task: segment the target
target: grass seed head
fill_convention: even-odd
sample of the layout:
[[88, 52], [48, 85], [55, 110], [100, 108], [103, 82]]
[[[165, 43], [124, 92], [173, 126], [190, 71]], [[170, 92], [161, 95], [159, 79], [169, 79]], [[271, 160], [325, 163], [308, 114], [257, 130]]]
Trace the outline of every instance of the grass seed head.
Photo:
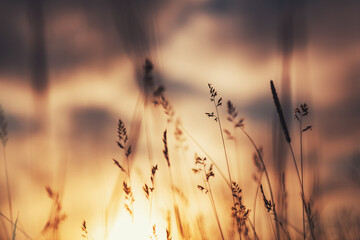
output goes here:
[[291, 139], [289, 133], [284, 116], [281, 106], [280, 101], [277, 94], [275, 86], [272, 80], [271, 79], [270, 84], [271, 90], [274, 102], [280, 121], [287, 143], [291, 143]]

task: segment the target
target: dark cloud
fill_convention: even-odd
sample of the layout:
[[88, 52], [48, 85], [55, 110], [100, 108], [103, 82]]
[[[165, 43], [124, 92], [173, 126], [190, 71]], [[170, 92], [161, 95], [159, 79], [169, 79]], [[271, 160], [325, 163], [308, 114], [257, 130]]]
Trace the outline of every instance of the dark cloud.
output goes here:
[[[45, 39], [46, 57], [49, 62], [48, 66], [53, 71], [75, 69], [82, 66], [95, 63], [100, 64], [108, 61], [120, 54], [126, 54], [133, 58], [140, 57], [142, 62], [156, 43], [154, 29], [155, 19], [158, 9], [164, 5], [162, 0], [158, 0], [150, 2], [141, 0], [133, 1], [100, 0], [84, 1], [42, 1], [38, 0], [26, 1], [15, 1], [5, 0], [1, 2], [0, 13], [0, 29], [1, 33], [0, 44], [0, 72], [6, 71], [15, 74], [19, 74], [19, 70], [29, 68], [30, 62], [29, 54], [35, 45], [27, 42], [32, 39], [35, 30], [33, 24], [38, 25], [32, 15], [33, 6], [39, 6], [43, 11], [44, 15], [43, 19], [44, 23]], [[67, 26], [56, 25], [64, 19], [71, 19], [62, 23]], [[83, 25], [78, 24], [77, 19], [70, 20], [75, 16], [81, 20]]]
[[111, 129], [115, 129], [116, 123], [113, 118], [111, 113], [105, 109], [93, 107], [86, 108], [76, 108], [71, 111], [71, 122], [72, 120], [71, 129], [71, 136], [76, 138], [79, 140], [89, 142], [101, 142], [105, 138], [107, 138], [108, 131], [111, 127]]
[[359, 140], [360, 130], [357, 126], [359, 125], [360, 121], [360, 97], [359, 93], [360, 85], [360, 70], [357, 65], [353, 66], [354, 67], [349, 67], [348, 71], [344, 79], [339, 79], [336, 81], [340, 83], [337, 90], [341, 93], [342, 97], [340, 100], [324, 109], [319, 109], [319, 114], [318, 114], [320, 126], [317, 126], [322, 130], [321, 135], [331, 139], [353, 137]]
[[21, 116], [13, 114], [6, 114], [6, 119], [8, 123], [9, 141], [14, 137], [17, 138], [22, 138], [23, 136], [32, 135], [38, 133], [42, 131], [43, 127], [39, 121], [35, 119]]
[[196, 97], [196, 96], [207, 97], [207, 95], [201, 96], [203, 94], [204, 94], [204, 92], [188, 84], [184, 81], [171, 79], [166, 79], [166, 83], [163, 78], [160, 78], [160, 82], [165, 82], [165, 95], [170, 95], [173, 99], [177, 100], [181, 100], [185, 97], [191, 96]]
[[248, 104], [240, 106], [239, 108], [239, 112], [242, 112], [251, 118], [256, 120], [259, 121], [267, 122], [272, 119], [272, 118], [274, 111], [274, 105], [270, 95], [269, 96], [261, 97], [256, 99]]
[[0, 4], [0, 69], [0, 73], [7, 73], [11, 72], [24, 73], [25, 69], [28, 64], [28, 47], [26, 43], [27, 37], [22, 27], [23, 19], [24, 14], [26, 13], [26, 9], [22, 3], [21, 5], [21, 1], [2, 1]]
[[337, 157], [334, 162], [330, 167], [330, 171], [327, 179], [325, 179], [321, 185], [320, 192], [324, 195], [332, 193], [346, 189], [350, 190], [351, 189], [359, 189], [360, 183], [360, 159], [359, 150], [348, 153], [342, 153], [342, 155]]
[[[137, 75], [138, 81], [142, 76], [142, 66], [145, 58], [158, 49], [168, 36], [180, 28], [198, 14], [203, 13], [207, 14], [211, 17], [223, 17], [231, 19], [232, 29], [228, 29], [228, 34], [220, 34], [209, 41], [215, 41], [220, 47], [229, 43], [229, 39], [233, 40], [246, 51], [238, 54], [245, 54], [248, 59], [259, 65], [279, 50], [279, 28], [282, 17], [287, 11], [285, 6], [289, 6], [293, 14], [292, 31], [294, 38], [294, 48], [300, 48], [315, 43], [330, 51], [353, 45], [359, 41], [360, 37], [356, 27], [360, 24], [360, 18], [358, 14], [360, 3], [354, 0], [338, 1], [340, 0], [286, 1], [216, 0], [200, 3], [188, 1], [178, 5], [180, 9], [168, 21], [172, 22], [164, 32], [159, 32], [159, 21], [158, 14], [167, 10], [171, 3], [164, 0], [155, 0], [150, 2], [145, 0], [84, 0], [72, 1], [68, 0], [34, 1], [18, 1], [3, 0], [0, 9], [0, 72], [10, 72], [14, 74], [25, 74], [30, 72], [31, 60], [29, 56], [32, 46], [28, 43], [31, 36], [31, 28], [29, 22], [29, 6], [35, 3], [42, 3], [44, 9], [46, 57], [50, 74], [57, 71], [65, 71], [77, 69], [84, 66], [101, 67], [107, 64], [120, 55], [127, 55], [133, 60], [138, 71]], [[60, 30], [59, 22], [66, 20]], [[79, 18], [72, 19], [75, 16]]]

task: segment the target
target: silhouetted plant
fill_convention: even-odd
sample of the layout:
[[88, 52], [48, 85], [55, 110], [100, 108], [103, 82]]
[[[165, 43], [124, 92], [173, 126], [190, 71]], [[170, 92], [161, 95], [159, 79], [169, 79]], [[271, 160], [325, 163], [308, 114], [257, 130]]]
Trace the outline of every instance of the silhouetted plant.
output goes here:
[[[303, 127], [303, 117], [304, 117], [308, 116], [309, 112], [309, 109], [307, 104], [305, 103], [303, 104], [301, 104], [300, 107], [297, 107], [296, 106], [294, 115], [297, 120], [298, 120], [299, 124], [300, 147], [300, 160], [301, 164], [300, 168], [301, 174], [301, 178], [302, 184], [304, 184], [303, 169], [303, 140], [302, 142], [303, 132], [304, 132], [312, 129], [312, 125], [311, 127], [310, 125], [304, 128]], [[306, 236], [305, 218], [304, 216], [305, 212], [304, 205], [303, 206], [303, 213], [302, 211], [303, 219], [303, 237], [305, 240]]]
[[166, 238], [167, 236], [166, 240], [172, 240], [171, 234], [169, 230], [167, 228], [166, 230]]
[[270, 81], [271, 89], [272, 94], [274, 102], [279, 118], [284, 134], [285, 137], [287, 142], [290, 143], [291, 143], [291, 140], [287, 126], [284, 116], [281, 106], [280, 101], [277, 94], [273, 81]]
[[[208, 113], [210, 112], [205, 113], [208, 117], [214, 119], [218, 124], [220, 132], [225, 158], [228, 174], [230, 184], [233, 183], [232, 179], [227, 152], [224, 139], [222, 126], [218, 108], [223, 105], [222, 104], [222, 97], [218, 98], [217, 97], [217, 92], [213, 86], [211, 85], [213, 84], [208, 83], [209, 90], [210, 94], [210, 101], [214, 104], [215, 110], [215, 114], [214, 112]], [[233, 201], [233, 207], [235, 207], [236, 202], [235, 200], [232, 186], [230, 185], [230, 188]], [[240, 224], [237, 220], [237, 228], [240, 229]], [[241, 233], [239, 232], [238, 231], [240, 238], [241, 240]]]
[[245, 238], [248, 238], [248, 228], [246, 224], [249, 219], [249, 216], [250, 210], [245, 207], [242, 200], [242, 190], [239, 185], [235, 182], [233, 182], [232, 184], [232, 188], [234, 199], [235, 197], [236, 202], [234, 207], [232, 207], [232, 212], [233, 216], [239, 224], [239, 228], [238, 230], [242, 236], [243, 234]]
[[224, 239], [223, 231], [222, 230], [221, 225], [216, 208], [216, 206], [211, 188], [210, 181], [209, 181], [211, 177], [215, 177], [215, 175], [213, 171], [213, 164], [210, 164], [210, 166], [207, 166], [206, 157], [204, 158], [199, 157], [196, 153], [195, 158], [195, 165], [199, 167], [193, 169], [194, 173], [198, 173], [202, 172], [204, 176], [204, 185], [206, 186], [198, 185], [197, 184], [197, 188], [206, 194], [209, 194], [209, 197], [214, 214], [217, 222], [218, 226], [222, 239]]
[[184, 238], [186, 235], [183, 224], [181, 218], [179, 208], [175, 197], [175, 193], [174, 192], [176, 188], [174, 184], [170, 161], [168, 146], [167, 139], [167, 130], [165, 130], [163, 134], [163, 143], [164, 145], [163, 154], [168, 166], [169, 176], [170, 176], [171, 192], [173, 200], [174, 206], [173, 204], [175, 217], [178, 228], [179, 231], [182, 238]]
[[65, 213], [63, 213], [62, 208], [60, 193], [54, 191], [48, 186], [47, 185], [45, 189], [48, 195], [48, 196], [52, 201], [52, 209], [49, 218], [44, 227], [42, 231], [42, 234], [50, 233], [51, 237], [51, 239], [55, 240], [59, 238], [58, 236], [58, 232], [60, 225], [66, 218], [67, 217]]
[[15, 240], [16, 236], [16, 232], [18, 221], [18, 216], [15, 221], [13, 229], [12, 240]]
[[151, 183], [150, 187], [145, 183], [143, 187], [143, 190], [147, 199], [149, 200], [149, 222], [151, 223], [152, 204], [152, 199], [153, 199], [152, 195], [155, 188], [155, 177], [156, 173], [158, 170], [158, 165], [156, 165], [152, 167], [151, 171], [151, 175], [150, 179]]
[[144, 90], [146, 95], [146, 99], [148, 97], [149, 93], [153, 91], [154, 89], [154, 83], [152, 73], [153, 67], [154, 69], [152, 62], [148, 59], [146, 59], [143, 67], [144, 71], [144, 76], [143, 80], [144, 86]]
[[8, 140], [7, 123], [5, 116], [4, 111], [1, 105], [0, 106], [0, 139], [2, 140], [3, 150], [4, 171], [5, 175], [6, 185], [8, 201], [9, 212], [9, 216], [12, 223], [13, 221], [12, 202], [11, 194], [9, 177], [8, 170], [6, 152], [6, 145]]
[[152, 228], [152, 236], [150, 236], [150, 239], [153, 240], [158, 240], [158, 237], [156, 231], [156, 225], [154, 224]]
[[120, 118], [119, 120], [117, 129], [118, 135], [117, 146], [122, 150], [125, 156], [126, 166], [127, 164], [127, 169], [126, 169], [115, 159], [113, 159], [115, 165], [120, 168], [120, 170], [126, 174], [128, 178], [129, 184], [125, 181], [123, 181], [123, 192], [125, 193], [124, 206], [132, 218], [132, 220], [134, 215], [133, 213], [134, 209], [133, 208], [134, 197], [132, 192], [131, 185], [130, 163], [129, 157], [132, 152], [132, 147], [127, 143], [129, 139], [128, 137], [127, 130], [124, 124]]
[[163, 134], [163, 139], [164, 147], [163, 154], [167, 162], [168, 167], [170, 168], [170, 164], [169, 155], [167, 141], [167, 130], [165, 130]]
[[84, 239], [85, 240], [85, 239], [88, 240], [88, 234], [86, 222], [84, 219], [81, 227], [83, 240]]
[[[271, 200], [274, 204], [274, 200], [273, 193], [270, 180], [269, 175], [264, 162], [263, 157], [263, 151], [262, 147], [258, 147], [254, 141], [249, 134], [245, 131], [245, 127], [244, 120], [243, 118], [238, 119], [238, 114], [234, 106], [231, 101], [228, 101], [228, 120], [234, 124], [234, 127], [241, 130], [252, 144], [256, 152], [256, 154], [254, 158], [255, 165], [260, 173], [261, 173], [259, 178], [254, 177], [256, 178], [254, 180], [258, 183], [258, 187], [256, 191], [255, 200], [254, 202], [256, 203], [257, 193], [258, 195], [258, 190], [261, 184], [262, 172], [265, 172], [265, 174], [269, 189], [271, 198]], [[280, 238], [278, 224], [279, 221], [275, 207], [273, 212], [276, 226], [276, 232], [275, 236], [278, 240]], [[254, 224], [255, 222], [255, 213], [254, 215]]]
[[[316, 238], [313, 219], [311, 211], [310, 206], [305, 197], [304, 189], [303, 185], [303, 181], [300, 175], [296, 160], [293, 149], [291, 143], [291, 139], [288, 131], [283, 113], [281, 109], [280, 101], [279, 100], [276, 90], [275, 86], [272, 80], [271, 79], [270, 84], [271, 90], [274, 101], [280, 121], [281, 124], [284, 132], [285, 137], [291, 151], [292, 157], [296, 171], [300, 186], [301, 190], [301, 198], [305, 212], [307, 216], [308, 224], [309, 226], [312, 239], [315, 240]], [[308, 114], [308, 109], [306, 104], [305, 106], [303, 106], [302, 112], [304, 112], [305, 116]], [[304, 129], [306, 131], [312, 127], [308, 127]], [[300, 131], [303, 132], [303, 130]]]

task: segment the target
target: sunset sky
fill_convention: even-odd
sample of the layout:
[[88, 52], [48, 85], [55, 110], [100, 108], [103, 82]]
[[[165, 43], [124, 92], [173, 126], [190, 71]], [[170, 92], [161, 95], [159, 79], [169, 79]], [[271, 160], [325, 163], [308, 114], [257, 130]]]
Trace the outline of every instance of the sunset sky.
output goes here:
[[[265, 160], [273, 175], [277, 166], [272, 160], [274, 153], [274, 142], [280, 130], [271, 94], [269, 81], [274, 80], [281, 99], [286, 99], [291, 112], [286, 111], [296, 154], [299, 155], [297, 123], [292, 116], [295, 107], [305, 102], [310, 106], [310, 116], [305, 123], [314, 127], [304, 135], [305, 183], [310, 194], [315, 174], [319, 179], [319, 196], [320, 214], [326, 220], [345, 206], [360, 211], [357, 201], [360, 196], [360, 27], [360, 3], [355, 0], [316, 0], [312, 1], [252, 0], [184, 0], [180, 1], [150, 0], [91, 0], [86, 1], [2, 0], [0, 6], [0, 100], [8, 125], [8, 139], [6, 153], [14, 219], [18, 216], [18, 226], [34, 239], [45, 239], [41, 232], [49, 216], [52, 203], [45, 190], [46, 185], [61, 193], [63, 211], [67, 216], [60, 228], [61, 239], [80, 239], [83, 219], [88, 223], [89, 239], [104, 239], [108, 227], [108, 240], [120, 239], [121, 234], [134, 234], [137, 226], [130, 224], [121, 202], [122, 181], [125, 177], [113, 163], [113, 158], [123, 161], [122, 153], [116, 145], [118, 119], [122, 119], [132, 137], [139, 126], [139, 138], [130, 139], [136, 143], [132, 166], [133, 181], [139, 225], [147, 223], [147, 201], [140, 186], [150, 181], [151, 166], [157, 163], [159, 168], [153, 218], [159, 228], [165, 230], [167, 222], [165, 209], [173, 206], [167, 190], [169, 173], [163, 154], [163, 131], [168, 127], [170, 152], [176, 168], [173, 172], [175, 181], [182, 186], [189, 202], [187, 217], [195, 219], [194, 209], [203, 211], [211, 217], [210, 205], [198, 204], [208, 199], [196, 188], [198, 178], [192, 173], [195, 152], [205, 156], [189, 135], [185, 135], [188, 149], [183, 151], [175, 149], [174, 123], [168, 123], [161, 107], [148, 102], [145, 109], [142, 81], [145, 58], [150, 59], [154, 65], [154, 83], [165, 87], [165, 94], [185, 128], [218, 164], [222, 169], [226, 170], [218, 126], [204, 114], [214, 111], [209, 95], [208, 82], [215, 87], [224, 103], [220, 110], [224, 127], [230, 130], [231, 126], [226, 120], [226, 101], [231, 100], [239, 113], [245, 120], [245, 128], [259, 145], [264, 146]], [[239, 130], [237, 134], [238, 146], [235, 152], [232, 141], [227, 140], [233, 173], [242, 185], [245, 203], [251, 208], [256, 186], [251, 176], [255, 169], [252, 159], [253, 148]], [[289, 204], [290, 221], [296, 222], [302, 216], [294, 207], [300, 204], [298, 184], [292, 163], [288, 157], [287, 169], [290, 200], [296, 199]], [[9, 217], [8, 199], [5, 180], [3, 154], [0, 163], [0, 213]], [[214, 189], [220, 193], [217, 199], [221, 203], [224, 183], [215, 171]], [[230, 210], [219, 204], [222, 221], [231, 225]], [[0, 238], [6, 235], [3, 224], [0, 228]], [[149, 237], [146, 231], [133, 238]], [[149, 164], [149, 141], [153, 160]], [[17, 233], [17, 239], [26, 239], [22, 233]], [[285, 64], [288, 72], [284, 79]], [[212, 220], [209, 225], [217, 226]], [[121, 226], [130, 231], [125, 233]], [[263, 226], [265, 232], [270, 230]]]

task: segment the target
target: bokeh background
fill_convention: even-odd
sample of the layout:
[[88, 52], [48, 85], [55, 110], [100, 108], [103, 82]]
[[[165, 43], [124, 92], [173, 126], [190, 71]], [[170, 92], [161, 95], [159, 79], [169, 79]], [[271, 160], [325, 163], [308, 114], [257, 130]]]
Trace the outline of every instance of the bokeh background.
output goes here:
[[[62, 207], [67, 216], [60, 228], [61, 239], [81, 238], [81, 223], [86, 218], [91, 239], [103, 239], [107, 228], [110, 239], [118, 239], [114, 228], [121, 229], [117, 217], [121, 212], [121, 174], [112, 161], [113, 157], [121, 160], [121, 153], [116, 145], [116, 124], [120, 117], [131, 130], [139, 132], [133, 166], [134, 176], [140, 183], [150, 179], [149, 147], [153, 164], [158, 163], [161, 171], [167, 173], [165, 161], [162, 156], [162, 133], [168, 126], [162, 110], [149, 102], [145, 105], [142, 81], [144, 60], [148, 58], [154, 63], [154, 81], [164, 86], [166, 95], [185, 127], [191, 134], [225, 170], [217, 126], [203, 114], [212, 111], [207, 83], [212, 83], [224, 100], [232, 100], [240, 115], [245, 118], [245, 127], [259, 145], [263, 145], [267, 163], [273, 173], [272, 180], [277, 181], [276, 172], [288, 170], [289, 212], [294, 223], [300, 219], [297, 181], [292, 178], [294, 170], [285, 150], [281, 148], [282, 138], [271, 96], [269, 85], [270, 78], [276, 83], [296, 146], [297, 143], [297, 124], [292, 115], [294, 107], [306, 102], [310, 107], [310, 117], [306, 120], [314, 128], [304, 136], [306, 190], [310, 193], [316, 185], [320, 218], [329, 229], [337, 215], [348, 209], [354, 215], [359, 214], [360, 172], [359, 146], [360, 138], [360, 14], [360, 2], [353, 0], [317, 0], [309, 1], [255, 0], [188, 0], [176, 1], [154, 0], [102, 0], [73, 1], [63, 0], [1, 0], [0, 5], [0, 100], [8, 125], [8, 140], [6, 151], [14, 219], [18, 214], [19, 226], [34, 239], [46, 238], [41, 233], [50, 213], [52, 204], [45, 190], [46, 185], [61, 193]], [[250, 174], [255, 171], [252, 161], [252, 147], [239, 132], [237, 150], [230, 153], [235, 173], [243, 188], [245, 201], [251, 206], [255, 185]], [[192, 171], [194, 151], [201, 152], [187, 135], [189, 148], [174, 159], [182, 175], [184, 191], [199, 201], [208, 201], [196, 188]], [[0, 212], [9, 217], [3, 157], [0, 159]], [[166, 213], [160, 209], [155, 218], [160, 227], [166, 224]], [[158, 209], [169, 202], [161, 193], [159, 189]], [[166, 185], [166, 177], [159, 176], [159, 186]], [[7, 221], [3, 220], [0, 234], [5, 232]], [[226, 110], [225, 105], [221, 111], [225, 121]], [[18, 239], [27, 239], [19, 232]], [[216, 190], [223, 184], [220, 179]]]

